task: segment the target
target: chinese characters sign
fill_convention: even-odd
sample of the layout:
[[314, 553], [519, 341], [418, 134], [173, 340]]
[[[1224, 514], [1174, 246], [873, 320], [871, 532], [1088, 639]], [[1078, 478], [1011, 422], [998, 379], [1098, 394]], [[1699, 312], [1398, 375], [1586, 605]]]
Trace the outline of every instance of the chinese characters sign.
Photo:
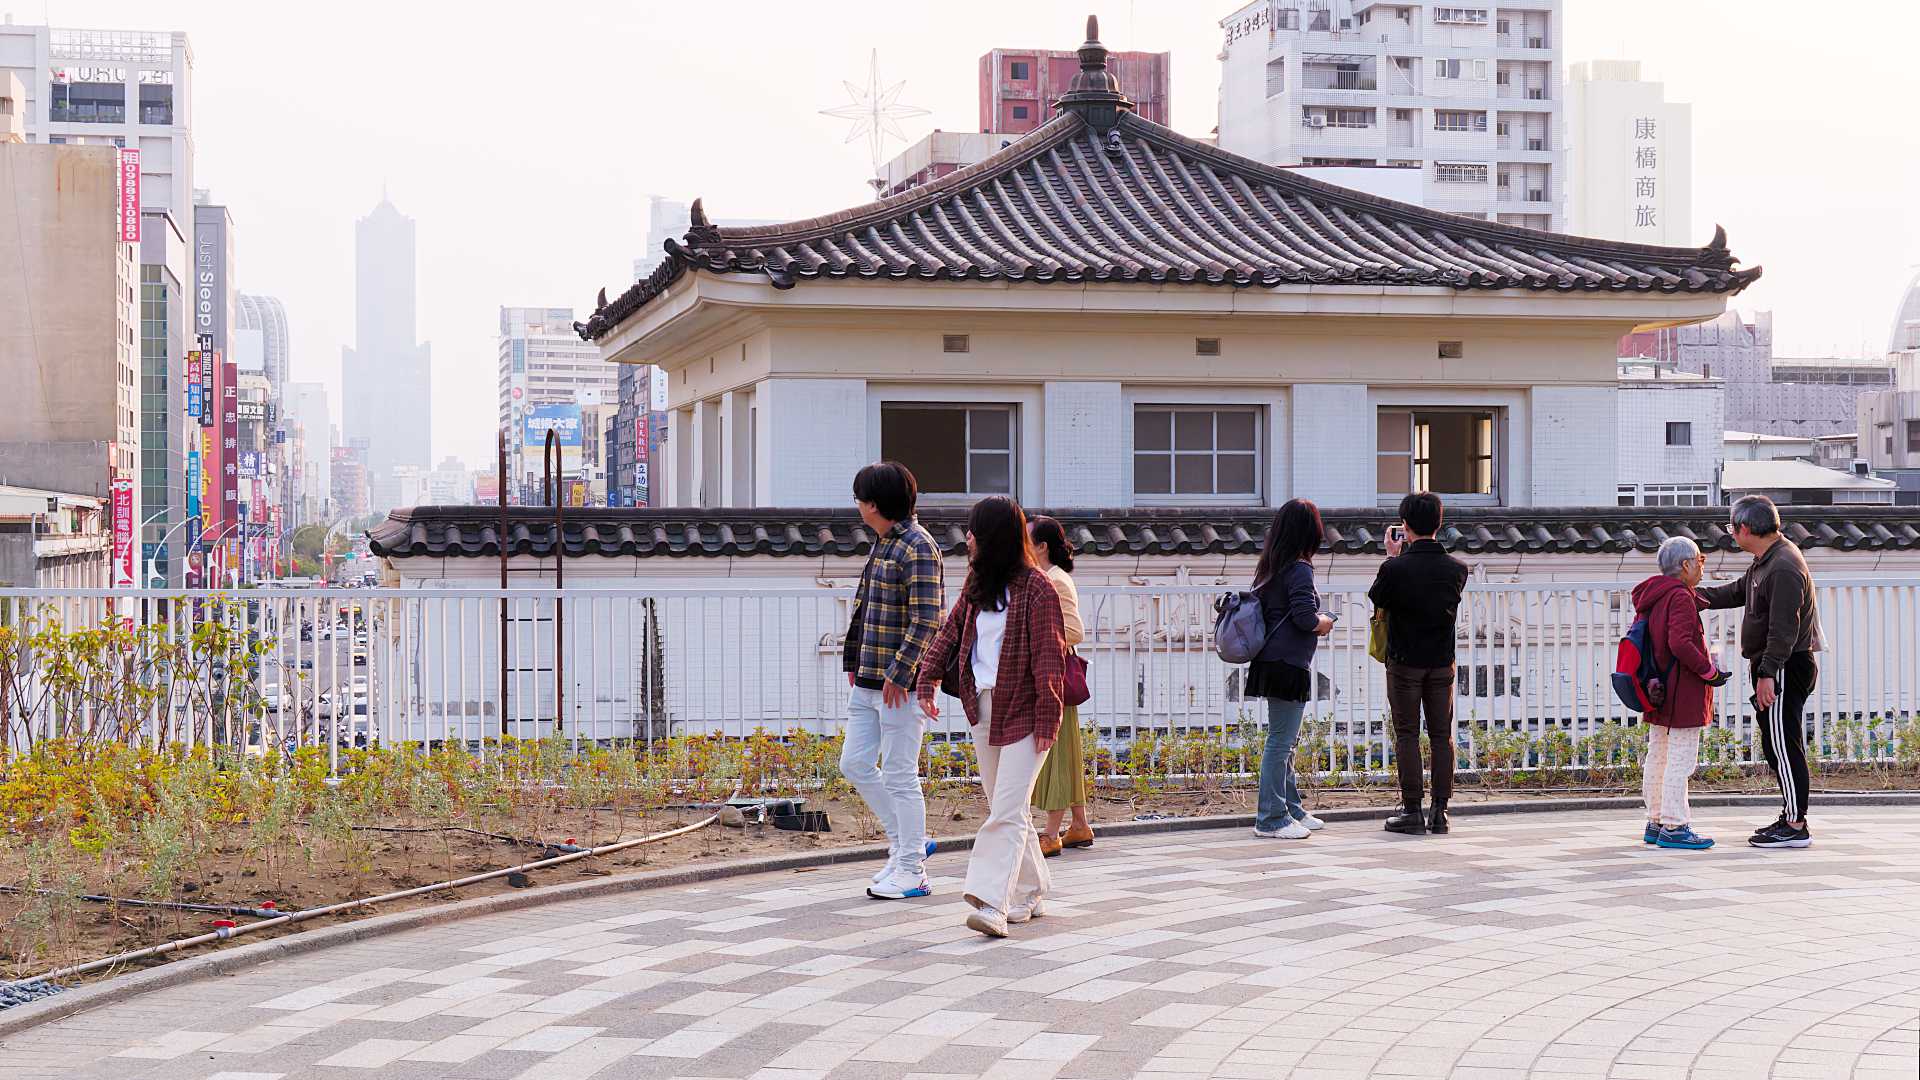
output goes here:
[[123, 242], [140, 243], [140, 178], [140, 151], [136, 148], [118, 148], [117, 211], [119, 239]]
[[1648, 239], [1657, 241], [1661, 226], [1659, 219], [1660, 152], [1658, 120], [1653, 117], [1641, 116], [1633, 120], [1633, 138], [1631, 143], [1634, 159], [1630, 174], [1633, 186], [1633, 229], [1646, 231], [1656, 234]]
[[115, 477], [111, 485], [111, 504], [113, 516], [111, 544], [113, 574], [115, 587], [131, 587], [134, 583], [134, 483], [132, 477]]

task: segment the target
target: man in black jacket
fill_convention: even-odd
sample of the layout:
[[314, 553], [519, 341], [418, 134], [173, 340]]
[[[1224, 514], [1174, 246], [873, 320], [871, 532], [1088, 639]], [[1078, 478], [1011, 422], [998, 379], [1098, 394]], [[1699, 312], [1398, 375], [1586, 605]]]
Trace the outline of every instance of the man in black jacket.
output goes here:
[[1739, 635], [1742, 656], [1750, 662], [1756, 720], [1766, 761], [1774, 770], [1782, 794], [1783, 812], [1777, 821], [1754, 832], [1749, 844], [1762, 848], [1806, 848], [1812, 843], [1807, 814], [1810, 779], [1804, 744], [1805, 706], [1817, 682], [1820, 638], [1814, 583], [1799, 547], [1782, 535], [1778, 508], [1766, 496], [1750, 495], [1738, 499], [1731, 508], [1729, 529], [1738, 547], [1754, 559], [1738, 581], [1696, 589], [1703, 606], [1716, 609], [1745, 607]]
[[[1451, 793], [1455, 760], [1453, 721], [1457, 610], [1470, 568], [1449, 554], [1436, 537], [1442, 525], [1443, 507], [1439, 497], [1427, 491], [1405, 496], [1398, 509], [1402, 525], [1389, 532], [1386, 547], [1389, 558], [1381, 565], [1368, 595], [1375, 607], [1385, 612], [1387, 623], [1387, 686], [1404, 812], [1386, 820], [1386, 830], [1406, 834], [1445, 833], [1450, 828], [1446, 808]], [[1420, 736], [1423, 709], [1431, 756], [1432, 811], [1423, 818]]]

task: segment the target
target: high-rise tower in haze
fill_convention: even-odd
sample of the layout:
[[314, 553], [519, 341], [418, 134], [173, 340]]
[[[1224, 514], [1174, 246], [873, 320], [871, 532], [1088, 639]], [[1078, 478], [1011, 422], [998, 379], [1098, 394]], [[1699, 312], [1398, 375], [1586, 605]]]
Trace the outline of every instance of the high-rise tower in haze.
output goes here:
[[383, 511], [393, 507], [399, 494], [393, 479], [396, 466], [415, 466], [424, 474], [431, 469], [431, 389], [429, 344], [416, 342], [415, 222], [398, 211], [383, 195], [382, 202], [356, 224], [356, 345], [343, 349], [343, 426], [347, 445], [365, 440], [367, 478], [374, 510]]

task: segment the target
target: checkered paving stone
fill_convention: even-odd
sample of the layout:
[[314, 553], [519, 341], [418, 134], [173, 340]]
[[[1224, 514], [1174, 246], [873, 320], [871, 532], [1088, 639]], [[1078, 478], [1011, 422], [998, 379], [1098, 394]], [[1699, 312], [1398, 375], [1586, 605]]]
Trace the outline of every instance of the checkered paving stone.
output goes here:
[[1258, 840], [1242, 829], [1107, 840], [1053, 862], [1057, 893], [1044, 917], [992, 942], [961, 927], [963, 854], [934, 857], [935, 896], [896, 904], [864, 898], [865, 866], [763, 875], [693, 887], [574, 901], [370, 940], [163, 991], [26, 1032], [0, 1043], [0, 1079], [59, 1076], [121, 1080], [282, 1080], [376, 1076], [398, 1080], [569, 1080], [670, 1077], [818, 1080], [822, 1078], [1362, 1078], [1836, 1078], [1914, 1080], [1920, 1056], [1920, 811], [1850, 808], [1818, 812], [1813, 849], [1760, 853], [1743, 844], [1762, 812], [1716, 811], [1700, 824], [1725, 843], [1706, 854], [1646, 848], [1634, 815], [1563, 814], [1460, 818], [1448, 837], [1393, 837], [1374, 824], [1334, 824], [1305, 842]]

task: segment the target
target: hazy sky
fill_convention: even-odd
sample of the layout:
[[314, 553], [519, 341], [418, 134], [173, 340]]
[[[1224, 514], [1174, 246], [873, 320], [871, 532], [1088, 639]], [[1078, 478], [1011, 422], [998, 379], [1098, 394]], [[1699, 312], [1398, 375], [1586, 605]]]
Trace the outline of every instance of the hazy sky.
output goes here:
[[[1234, 0], [980, 0], [942, 5], [853, 0], [527, 3], [345, 0], [317, 7], [225, 0], [0, 0], [17, 21], [92, 28], [186, 30], [195, 49], [196, 182], [232, 208], [240, 289], [280, 296], [290, 313], [294, 377], [329, 382], [337, 417], [340, 346], [353, 341], [352, 223], [377, 203], [384, 182], [398, 208], [418, 220], [419, 336], [434, 347], [434, 453], [492, 462], [498, 306], [572, 306], [584, 318], [598, 288], [623, 289], [645, 233], [645, 195], [700, 196], [715, 217], [794, 219], [866, 201], [866, 143], [846, 143], [847, 123], [817, 113], [847, 100], [842, 80], [863, 81], [872, 48], [887, 79], [907, 81], [901, 101], [932, 110], [907, 131], [975, 129], [977, 58], [991, 46], [1073, 48], [1088, 12], [1099, 14], [1108, 46], [1173, 52], [1173, 126], [1200, 137], [1214, 127], [1220, 30]], [[1804, 3], [1784, 0], [1566, 0], [1566, 59], [1634, 58], [1695, 111], [1694, 227], [1704, 243], [1716, 222], [1726, 225], [1735, 254], [1768, 273], [1736, 306], [1775, 309], [1778, 355], [1861, 355], [1882, 350], [1898, 298], [1920, 257], [1920, 78], [1907, 55], [1920, 34], [1920, 4], [1888, 0], [1850, 7], [1844, 25], [1814, 26]]]

